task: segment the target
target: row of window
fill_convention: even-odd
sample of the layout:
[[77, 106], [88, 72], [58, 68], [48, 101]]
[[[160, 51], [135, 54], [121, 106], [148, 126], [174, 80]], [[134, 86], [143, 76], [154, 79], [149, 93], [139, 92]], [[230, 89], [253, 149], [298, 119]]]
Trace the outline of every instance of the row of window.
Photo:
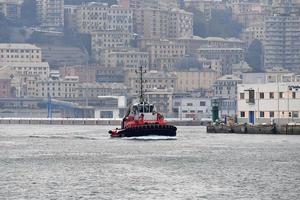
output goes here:
[[[266, 114], [269, 114], [269, 118], [274, 118], [275, 114], [275, 112], [273, 111], [267, 112], [261, 111], [259, 112], [259, 116], [260, 118], [264, 118], [268, 115]], [[299, 118], [299, 111], [291, 111], [293, 112], [289, 112], [289, 117], [298, 118]], [[243, 118], [245, 118], [245, 112], [243, 111], [240, 112], [240, 117]], [[285, 112], [284, 111], [280, 114], [284, 116]]]
[[0, 49], [1, 54], [2, 53], [6, 52], [7, 53], [11, 52], [9, 53], [32, 53], [37, 52], [35, 53], [40, 53], [40, 50], [26, 50], [20, 49], [22, 50], [18, 49], [5, 49], [7, 50], [3, 49]]
[[[265, 93], [263, 92], [259, 92], [259, 99], [267, 99], [267, 94], [269, 99], [274, 99], [275, 97], [274, 92]], [[280, 92], [278, 93], [279, 95], [279, 99], [283, 98], [285, 97], [284, 92]], [[240, 97], [241, 101], [243, 99], [245, 99], [245, 93], [240, 93]], [[296, 97], [296, 92], [292, 92], [291, 95], [292, 95], [291, 98], [295, 99]], [[249, 91], [249, 97], [250, 99], [250, 95], [253, 99], [254, 97], [253, 93], [251, 96], [250, 93]]]
[[[7, 58], [25, 58], [25, 56], [21, 55], [20, 56], [18, 55], [6, 55], [6, 57]], [[1, 58], [4, 58], [5, 56], [3, 55], [1, 55]], [[27, 58], [29, 58], [29, 55], [26, 55], [26, 59]], [[37, 54], [36, 58], [40, 58]], [[31, 57], [32, 58], [34, 58], [33, 54]]]

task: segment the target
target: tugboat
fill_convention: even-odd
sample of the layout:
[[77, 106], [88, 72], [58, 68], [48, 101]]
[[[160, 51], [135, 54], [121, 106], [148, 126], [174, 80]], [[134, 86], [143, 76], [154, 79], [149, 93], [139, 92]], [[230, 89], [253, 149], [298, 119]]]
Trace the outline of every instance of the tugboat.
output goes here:
[[129, 107], [127, 112], [123, 119], [121, 125], [121, 129], [117, 128], [109, 131], [110, 137], [128, 137], [153, 136], [176, 136], [177, 127], [170, 125], [168, 125], [163, 116], [163, 115], [155, 111], [155, 105], [147, 102], [144, 97], [143, 88], [143, 74], [144, 72], [141, 65], [140, 70], [140, 87], [139, 102], [134, 104]]

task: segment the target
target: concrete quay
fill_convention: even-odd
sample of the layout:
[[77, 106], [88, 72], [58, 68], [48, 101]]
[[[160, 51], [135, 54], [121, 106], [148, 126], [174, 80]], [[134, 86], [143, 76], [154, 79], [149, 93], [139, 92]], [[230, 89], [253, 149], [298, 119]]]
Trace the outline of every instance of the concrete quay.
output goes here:
[[266, 124], [253, 125], [251, 124], [236, 124], [232, 125], [220, 124], [216, 124], [208, 125], [207, 128], [207, 133], [223, 133], [244, 134], [275, 134], [296, 135], [300, 135], [300, 124], [291, 123], [286, 125]]
[[[51, 118], [53, 119], [45, 118], [0, 118], [0, 124], [18, 124], [39, 125], [109, 125], [119, 127], [121, 123], [121, 119], [107, 119], [85, 118]], [[190, 120], [179, 120], [173, 119], [171, 120], [167, 120], [168, 124], [178, 126], [199, 126], [202, 124], [198, 121]]]

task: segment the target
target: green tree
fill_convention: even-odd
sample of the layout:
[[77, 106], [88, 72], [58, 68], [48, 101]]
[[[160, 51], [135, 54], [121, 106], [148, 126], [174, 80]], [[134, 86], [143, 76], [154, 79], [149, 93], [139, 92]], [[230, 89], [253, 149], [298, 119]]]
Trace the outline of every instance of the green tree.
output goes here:
[[22, 4], [21, 11], [21, 20], [23, 23], [23, 25], [28, 25], [26, 26], [35, 25], [37, 24], [36, 5], [36, 1], [34, 0], [24, 0], [24, 3]]
[[9, 42], [10, 40], [10, 32], [9, 23], [8, 21], [2, 13], [0, 13], [0, 42]]
[[214, 9], [212, 11], [212, 17], [208, 24], [209, 34], [209, 35], [213, 36], [224, 37], [239, 37], [239, 36], [242, 31], [242, 25], [235, 20], [234, 21], [233, 16], [231, 10], [231, 9], [222, 10]]
[[245, 59], [248, 64], [253, 70], [255, 72], [259, 72], [263, 71], [262, 66], [263, 50], [262, 43], [258, 40], [253, 40], [248, 49], [246, 54], [246, 58]]
[[193, 23], [194, 35], [196, 35], [202, 37], [206, 37], [210, 36], [215, 37], [239, 37], [240, 34], [242, 30], [242, 25], [235, 20], [233, 18], [231, 10], [229, 9], [221, 10], [223, 9], [213, 9], [212, 12], [211, 18], [208, 22], [205, 18], [204, 13], [200, 11], [195, 8], [187, 8], [187, 12], [188, 11], [193, 13], [193, 17], [194, 25]]

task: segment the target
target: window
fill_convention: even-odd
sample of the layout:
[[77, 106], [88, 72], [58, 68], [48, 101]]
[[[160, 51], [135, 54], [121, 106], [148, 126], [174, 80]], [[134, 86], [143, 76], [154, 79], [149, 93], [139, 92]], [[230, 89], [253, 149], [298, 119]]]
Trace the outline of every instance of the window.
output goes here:
[[193, 103], [187, 103], [187, 106], [193, 106]]
[[283, 92], [279, 92], [279, 98], [283, 98]]
[[248, 103], [255, 103], [255, 95], [254, 90], [249, 90], [249, 98]]
[[264, 112], [261, 111], [260, 113], [260, 117], [263, 118], [264, 118]]
[[299, 118], [299, 112], [297, 111], [293, 111], [292, 113], [292, 117], [295, 118]]
[[240, 93], [240, 99], [244, 99], [245, 98], [244, 95], [245, 97], [244, 93]]
[[180, 106], [181, 105], [180, 102], [175, 102], [175, 106]]
[[264, 93], [261, 92], [260, 95], [260, 99], [264, 99]]
[[274, 111], [270, 111], [270, 118], [274, 118]]
[[270, 99], [274, 99], [274, 92], [270, 92], [269, 95]]
[[245, 112], [243, 111], [240, 112], [240, 117], [244, 118], [245, 116]]
[[292, 98], [295, 99], [296, 97], [296, 92], [293, 92], [292, 94]]
[[206, 102], [204, 101], [200, 101], [200, 106], [206, 106]]

